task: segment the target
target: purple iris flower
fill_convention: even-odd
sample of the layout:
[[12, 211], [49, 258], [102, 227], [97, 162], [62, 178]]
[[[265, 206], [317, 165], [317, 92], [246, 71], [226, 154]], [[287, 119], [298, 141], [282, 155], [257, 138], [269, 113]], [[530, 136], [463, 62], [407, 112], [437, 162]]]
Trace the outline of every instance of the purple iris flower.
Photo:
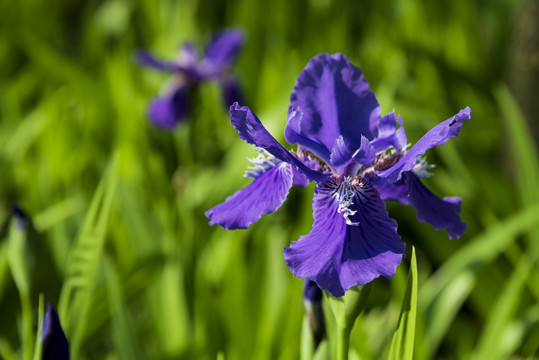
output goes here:
[[313, 225], [310, 233], [301, 237], [284, 250], [284, 257], [291, 272], [298, 277], [310, 279], [336, 297], [340, 297], [351, 287], [368, 283], [381, 275], [387, 278], [393, 277], [406, 248], [397, 232], [397, 223], [388, 216], [384, 200], [394, 200], [416, 208], [418, 221], [430, 223], [435, 229], [446, 229], [450, 238], [460, 237], [466, 229], [466, 224], [460, 220], [461, 201], [454, 197], [438, 198], [423, 185], [420, 179], [427, 176], [430, 167], [423, 156], [427, 150], [458, 135], [464, 120], [469, 120], [471, 111], [468, 107], [431, 129], [412, 147], [408, 147], [402, 119], [393, 112], [381, 117], [379, 105], [360, 69], [350, 64], [343, 54], [322, 54], [311, 59], [297, 79], [290, 101], [285, 137], [290, 144], [298, 144], [297, 152], [288, 151], [271, 136], [251, 110], [236, 103], [230, 107], [231, 122], [238, 131], [240, 138], [262, 149], [258, 158], [252, 160], [254, 167], [245, 175], [254, 179], [252, 183], [205, 213], [211, 224], [218, 224], [227, 229], [247, 228], [264, 214], [277, 210], [285, 200], [292, 185], [306, 186], [311, 180], [316, 182], [313, 201]]
[[45, 360], [69, 360], [69, 345], [61, 326], [59, 318], [54, 308], [51, 304], [47, 304], [47, 309], [43, 319], [43, 330], [41, 339], [42, 347], [42, 359]]
[[244, 43], [244, 37], [241, 31], [234, 29], [227, 29], [215, 35], [206, 48], [203, 58], [199, 59], [196, 49], [189, 43], [184, 44], [177, 59], [172, 61], [162, 61], [156, 58], [146, 51], [142, 50], [138, 51], [136, 55], [138, 62], [143, 65], [159, 70], [171, 73], [174, 77], [166, 92], [153, 100], [148, 108], [148, 116], [153, 124], [170, 131], [191, 112], [193, 92], [202, 81], [218, 81], [222, 87], [223, 101], [227, 107], [237, 101], [242, 101], [241, 91], [237, 80], [227, 73], [235, 60]]

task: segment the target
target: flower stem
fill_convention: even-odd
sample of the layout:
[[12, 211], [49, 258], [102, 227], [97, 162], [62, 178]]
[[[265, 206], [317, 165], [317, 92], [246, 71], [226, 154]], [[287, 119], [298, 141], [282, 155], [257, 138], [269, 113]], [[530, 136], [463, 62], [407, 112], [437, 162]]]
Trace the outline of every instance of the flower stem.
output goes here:
[[348, 360], [349, 349], [350, 341], [350, 337], [352, 326], [347, 326], [337, 325], [337, 353], [336, 360]]
[[348, 358], [350, 342], [350, 335], [356, 320], [365, 307], [368, 296], [370, 292], [371, 283], [361, 286], [356, 286], [348, 290], [346, 294], [340, 298], [336, 298], [326, 293], [326, 297], [335, 317], [335, 333], [336, 346], [332, 349], [336, 350], [334, 358], [338, 360], [347, 360]]

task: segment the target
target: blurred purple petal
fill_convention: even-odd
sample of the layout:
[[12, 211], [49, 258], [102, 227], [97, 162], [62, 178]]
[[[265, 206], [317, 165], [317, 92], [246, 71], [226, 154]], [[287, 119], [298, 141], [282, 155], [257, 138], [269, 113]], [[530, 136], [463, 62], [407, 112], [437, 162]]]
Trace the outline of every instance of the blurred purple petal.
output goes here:
[[215, 67], [221, 70], [223, 70], [231, 66], [237, 57], [238, 53], [242, 48], [245, 40], [242, 32], [237, 29], [227, 29], [214, 35], [207, 47], [205, 53], [205, 58], [204, 60], [210, 63]]
[[183, 72], [189, 70], [184, 66], [182, 66], [172, 61], [163, 61], [158, 59], [145, 50], [138, 50], [135, 54], [137, 61], [142, 65], [153, 68], [158, 70], [170, 72]]
[[388, 278], [393, 276], [404, 252], [404, 245], [396, 231], [397, 225], [395, 221], [389, 218], [384, 203], [375, 189], [367, 183], [343, 191], [352, 196], [349, 206], [349, 220], [356, 225], [348, 225], [343, 215], [342, 200], [338, 195], [343, 189], [343, 183], [339, 184], [337, 180], [332, 179], [324, 183], [317, 184], [313, 200], [313, 228], [309, 234], [300, 237], [299, 241], [293, 241], [290, 247], [284, 250], [285, 260], [292, 273], [298, 277], [305, 277], [316, 282], [320, 288], [328, 291], [336, 297], [340, 297], [352, 286], [365, 284], [382, 275]]
[[180, 51], [179, 62], [183, 65], [187, 67], [194, 67], [198, 61], [198, 54], [196, 49], [191, 43], [187, 42], [185, 42]]
[[43, 319], [43, 327], [41, 340], [42, 346], [42, 360], [65, 360], [69, 359], [69, 345], [61, 326], [59, 318], [54, 308], [51, 304], [47, 304], [47, 309]]
[[392, 167], [386, 170], [379, 172], [377, 177], [371, 180], [377, 184], [388, 183], [394, 183], [400, 179], [403, 172], [412, 170], [417, 163], [417, 158], [425, 153], [429, 149], [437, 145], [443, 145], [449, 139], [458, 135], [462, 126], [464, 120], [470, 120], [471, 109], [467, 107], [454, 116], [444, 121], [433, 128], [428, 132]]
[[166, 130], [171, 130], [190, 113], [190, 88], [183, 86], [178, 86], [171, 91], [161, 96], [154, 99], [151, 103], [148, 110], [148, 115], [152, 124]]
[[410, 204], [417, 210], [417, 221], [424, 222], [431, 224], [435, 230], [446, 229], [450, 239], [460, 237], [465, 231], [467, 227], [466, 223], [462, 222], [460, 218], [461, 204], [461, 200], [456, 197], [446, 197], [441, 199], [435, 195], [423, 185], [418, 177], [411, 172], [406, 172], [402, 174], [407, 186]]
[[329, 176], [310, 169], [289, 152], [266, 130], [260, 121], [251, 111], [247, 106], [241, 107], [235, 102], [230, 108], [230, 115], [231, 122], [238, 132], [240, 138], [251, 144], [264, 149], [269, 153], [281, 160], [289, 163], [293, 165], [310, 179], [318, 182], [326, 180]]
[[370, 140], [374, 138], [380, 109], [374, 94], [370, 89], [360, 69], [350, 64], [345, 56], [341, 54], [321, 54], [311, 59], [298, 77], [292, 94], [290, 98], [290, 109], [288, 122], [285, 132], [286, 140], [292, 144], [299, 144], [309, 149], [328, 163], [331, 151], [337, 138], [342, 135], [344, 142], [349, 149], [357, 150], [360, 146], [362, 135]]
[[261, 215], [271, 213], [277, 210], [285, 200], [292, 185], [293, 175], [292, 166], [285, 162], [281, 162], [267, 171], [261, 174], [250, 184], [246, 188], [239, 190], [233, 195], [227, 198], [225, 202], [210, 209], [205, 214], [210, 220], [210, 225], [218, 224], [226, 229], [246, 229], [251, 224], [259, 220]]

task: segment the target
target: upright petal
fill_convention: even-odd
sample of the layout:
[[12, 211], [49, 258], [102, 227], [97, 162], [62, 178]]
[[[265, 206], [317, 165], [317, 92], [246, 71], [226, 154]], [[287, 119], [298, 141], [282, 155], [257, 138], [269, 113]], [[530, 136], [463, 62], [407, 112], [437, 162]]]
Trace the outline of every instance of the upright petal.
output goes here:
[[205, 61], [222, 70], [230, 67], [235, 60], [244, 43], [244, 37], [242, 32], [237, 29], [227, 29], [213, 36], [207, 47], [205, 53]]
[[397, 117], [394, 111], [381, 118], [378, 127], [378, 133], [376, 139], [371, 142], [371, 144], [374, 148], [376, 152], [391, 148], [392, 147], [398, 150], [403, 149], [407, 144], [407, 139], [404, 130], [402, 119], [399, 115], [398, 119], [400, 126], [397, 130]]
[[182, 72], [187, 71], [186, 67], [178, 64], [178, 63], [172, 61], [168, 61], [160, 60], [155, 57], [145, 50], [138, 50], [135, 54], [136, 59], [139, 64], [159, 70], [169, 72]]
[[370, 166], [374, 161], [376, 157], [376, 151], [374, 147], [370, 144], [366, 137], [362, 136], [361, 139], [361, 143], [360, 148], [356, 150], [352, 156], [352, 160], [356, 162], [366, 166]]
[[271, 213], [277, 210], [285, 201], [293, 182], [293, 175], [292, 166], [285, 162], [280, 162], [265, 172], [261, 174], [250, 184], [246, 188], [239, 190], [233, 195], [227, 198], [225, 202], [210, 209], [205, 214], [210, 220], [210, 225], [218, 224], [224, 228], [229, 230], [238, 229], [246, 229], [251, 224], [259, 220], [261, 215]]
[[[358, 149], [350, 149], [344, 142], [343, 136], [339, 136], [336, 140], [330, 155], [330, 163], [337, 173], [341, 175], [349, 169], [346, 166], [353, 162], [363, 165], [369, 166], [374, 162], [376, 155], [375, 148], [371, 145], [366, 137], [361, 136], [361, 141]], [[351, 173], [354, 174], [359, 166], [355, 166]]]
[[150, 120], [153, 124], [166, 130], [171, 130], [186, 116], [190, 113], [191, 109], [189, 88], [184, 86], [176, 86], [169, 92], [161, 96], [154, 99], [149, 106], [148, 113]]
[[284, 148], [264, 127], [260, 121], [248, 107], [241, 107], [235, 102], [230, 108], [230, 117], [232, 125], [238, 130], [239, 137], [249, 143], [264, 149], [269, 153], [281, 160], [289, 163], [293, 165], [304, 174], [312, 181], [318, 182], [327, 180], [328, 175], [310, 169]]
[[464, 120], [470, 120], [471, 109], [467, 107], [454, 116], [444, 121], [433, 128], [428, 132], [392, 167], [377, 174], [378, 176], [373, 178], [372, 181], [377, 184], [390, 183], [395, 183], [400, 179], [403, 172], [412, 170], [417, 163], [417, 158], [425, 154], [427, 150], [437, 145], [443, 145], [449, 139], [458, 135], [462, 126]]
[[[299, 241], [293, 241], [290, 247], [284, 249], [285, 260], [292, 273], [300, 278], [305, 277], [316, 282], [320, 288], [328, 291], [336, 297], [340, 297], [352, 286], [365, 284], [382, 275], [389, 278], [393, 276], [404, 251], [404, 245], [396, 231], [397, 226], [395, 221], [389, 218], [384, 203], [375, 189], [367, 183], [343, 187], [344, 182], [340, 184], [338, 178], [316, 185], [313, 203], [313, 228], [309, 234], [300, 237]], [[347, 221], [343, 215], [343, 197], [347, 197], [350, 202], [345, 204], [349, 207], [348, 218], [354, 225], [347, 225]], [[342, 191], [353, 191], [344, 195]]]
[[43, 321], [43, 328], [41, 340], [42, 346], [42, 360], [69, 360], [69, 345], [61, 326], [59, 318], [55, 310], [51, 304], [47, 304], [47, 309]]
[[290, 108], [296, 110], [289, 118], [285, 133], [286, 140], [292, 144], [297, 143], [309, 149], [325, 161], [329, 162], [330, 152], [337, 138], [342, 135], [344, 141], [348, 147], [355, 150], [360, 146], [362, 134], [370, 140], [374, 138], [380, 111], [379, 105], [360, 69], [350, 64], [345, 56], [341, 54], [320, 54], [310, 60], [298, 77], [290, 101]]
[[458, 197], [447, 197], [440, 199], [424, 186], [418, 177], [411, 172], [402, 173], [408, 190], [410, 204], [417, 210], [417, 221], [424, 222], [431, 224], [437, 230], [442, 229], [446, 229], [450, 239], [459, 237], [465, 232], [467, 225], [460, 219], [461, 201]]

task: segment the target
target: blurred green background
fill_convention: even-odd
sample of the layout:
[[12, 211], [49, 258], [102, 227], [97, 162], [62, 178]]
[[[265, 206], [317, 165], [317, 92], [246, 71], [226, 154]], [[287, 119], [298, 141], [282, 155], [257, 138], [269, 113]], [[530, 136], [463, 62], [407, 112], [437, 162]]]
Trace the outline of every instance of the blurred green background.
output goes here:
[[[173, 58], [186, 39], [202, 46], [214, 32], [229, 26], [241, 27], [248, 39], [233, 72], [239, 76], [249, 106], [282, 143], [289, 97], [298, 74], [310, 58], [321, 52], [341, 52], [362, 69], [386, 114], [394, 109], [403, 117], [409, 141], [414, 144], [431, 127], [470, 105], [473, 121], [464, 124], [460, 136], [428, 153], [429, 162], [437, 165], [426, 184], [439, 196], [461, 196], [468, 229], [462, 238], [449, 241], [447, 235], [415, 220], [415, 209], [387, 204], [409, 252], [416, 246], [419, 271], [419, 302], [415, 359], [538, 359], [539, 331], [539, 164], [536, 151], [539, 74], [539, 6], [536, 1], [486, 0], [427, 1], [238, 0], [160, 1], [145, 0], [69, 1], [4, 0], [0, 4], [0, 357], [6, 359], [30, 358], [34, 345], [40, 295], [57, 306], [75, 359], [298, 359], [303, 315], [302, 282], [290, 273], [283, 259], [282, 248], [310, 231], [312, 188], [293, 190], [284, 206], [247, 230], [231, 231], [209, 226], [203, 212], [250, 182], [242, 176], [256, 150], [239, 139], [229, 121], [217, 84], [204, 84], [199, 90], [193, 116], [170, 134], [152, 127], [146, 119], [146, 104], [171, 80], [164, 74], [137, 66], [132, 55], [137, 48], [146, 48], [162, 58]], [[357, 320], [350, 343], [355, 359], [385, 359], [404, 295], [410, 255], [406, 257], [392, 280], [376, 279], [366, 313]], [[34, 222], [20, 248], [13, 247], [18, 230], [10, 225], [11, 205], [17, 201]]]

